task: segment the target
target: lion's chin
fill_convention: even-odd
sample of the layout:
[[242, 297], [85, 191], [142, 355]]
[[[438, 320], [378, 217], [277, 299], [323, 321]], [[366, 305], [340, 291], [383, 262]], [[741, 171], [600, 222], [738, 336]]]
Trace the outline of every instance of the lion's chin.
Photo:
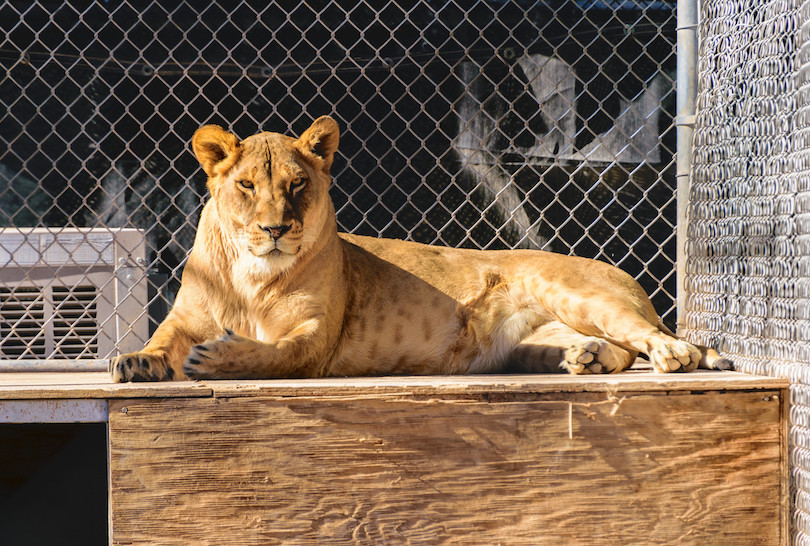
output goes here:
[[295, 257], [300, 249], [300, 247], [296, 247], [275, 245], [262, 245], [258, 246], [248, 246], [248, 251], [257, 258], [263, 258], [272, 260], [279, 259], [283, 259], [286, 257]]
[[249, 253], [245, 254], [242, 260], [240, 260], [244, 273], [251, 277], [259, 277], [276, 276], [288, 270], [296, 263], [298, 258], [297, 253], [290, 252], [279, 248], [249, 248]]

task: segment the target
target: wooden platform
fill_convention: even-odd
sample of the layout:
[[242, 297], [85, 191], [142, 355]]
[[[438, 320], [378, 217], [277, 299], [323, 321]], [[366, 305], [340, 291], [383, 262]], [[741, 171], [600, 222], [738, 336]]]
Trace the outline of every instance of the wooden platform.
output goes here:
[[116, 544], [174, 543], [243, 544], [303, 543], [618, 544], [787, 544], [787, 381], [735, 373], [705, 372], [670, 375], [634, 371], [613, 376], [573, 377], [565, 375], [365, 378], [308, 380], [179, 382], [154, 384], [112, 384], [106, 374], [82, 373], [0, 374], [0, 422], [107, 421], [109, 426], [110, 516], [111, 541]]

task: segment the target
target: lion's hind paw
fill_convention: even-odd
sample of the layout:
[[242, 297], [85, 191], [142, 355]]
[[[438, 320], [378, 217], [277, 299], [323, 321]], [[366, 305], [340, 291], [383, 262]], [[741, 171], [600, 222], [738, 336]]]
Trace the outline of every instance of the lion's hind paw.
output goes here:
[[591, 374], [605, 374], [620, 371], [628, 365], [628, 357], [623, 350], [604, 339], [593, 337], [585, 340], [572, 346], [565, 352], [564, 359], [561, 365], [571, 373], [576, 375]]
[[700, 350], [690, 343], [672, 338], [665, 339], [656, 339], [648, 343], [648, 347], [647, 355], [655, 370], [660, 373], [681, 372], [681, 371], [688, 372], [695, 370], [698, 366], [702, 357]]

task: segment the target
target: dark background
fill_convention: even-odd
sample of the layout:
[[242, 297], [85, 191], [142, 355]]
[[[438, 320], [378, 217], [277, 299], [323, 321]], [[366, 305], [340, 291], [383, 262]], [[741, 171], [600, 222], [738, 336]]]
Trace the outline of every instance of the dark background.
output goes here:
[[[574, 149], [583, 149], [612, 127], [624, 101], [637, 97], [657, 74], [670, 79], [674, 71], [674, 5], [660, 2], [421, 2], [407, 11], [388, 1], [236, 3], [186, 2], [165, 6], [157, 2], [111, 0], [107, 2], [5, 2], [0, 9], [0, 63], [5, 71], [0, 91], [0, 226], [134, 226], [146, 230], [156, 291], [156, 316], [171, 302], [205, 193], [204, 176], [189, 149], [190, 136], [203, 123], [219, 123], [243, 137], [264, 130], [299, 134], [320, 114], [334, 115], [343, 132], [332, 193], [342, 230], [454, 246], [489, 248], [536, 246], [613, 262], [638, 278], [670, 325], [674, 327], [675, 255], [673, 85], [661, 96], [656, 163], [584, 163], [557, 157], [541, 163], [515, 152], [530, 147], [551, 128], [537, 113], [544, 98], [532, 94], [516, 61], [530, 54], [557, 58], [571, 66], [576, 76], [576, 133], [569, 136]], [[493, 131], [482, 143], [494, 168], [505, 174], [537, 236], [530, 241], [488, 183], [470, 171], [453, 145], [461, 129], [460, 103], [471, 98], [479, 102], [481, 115], [491, 118]], [[470, 64], [480, 71], [474, 93], [459, 75]]]

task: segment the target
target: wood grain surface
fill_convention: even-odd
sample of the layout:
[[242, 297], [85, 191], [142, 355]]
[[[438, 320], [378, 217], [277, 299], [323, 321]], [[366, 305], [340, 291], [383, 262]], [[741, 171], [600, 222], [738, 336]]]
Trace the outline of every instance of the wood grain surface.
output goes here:
[[0, 400], [90, 399], [130, 398], [151, 397], [187, 397], [212, 396], [212, 390], [201, 383], [188, 381], [149, 383], [113, 383], [109, 372], [56, 372], [10, 373], [2, 372], [0, 376]]
[[720, 392], [672, 391], [619, 395], [602, 392], [557, 393], [505, 392], [462, 397], [442, 394], [376, 392], [371, 388], [348, 395], [275, 396], [110, 400], [111, 519], [114, 544], [341, 544], [787, 544], [785, 389]]
[[573, 376], [566, 374], [427, 376], [402, 376], [269, 380], [219, 381], [177, 381], [150, 383], [113, 383], [108, 372], [72, 372], [0, 373], [0, 399], [133, 398], [157, 397], [250, 396], [294, 396], [360, 392], [419, 393], [523, 392], [529, 393], [581, 392], [625, 393], [670, 390], [745, 390], [786, 388], [788, 380], [733, 372], [701, 371], [684, 374], [661, 374], [634, 369], [620, 374], [583, 376]]

